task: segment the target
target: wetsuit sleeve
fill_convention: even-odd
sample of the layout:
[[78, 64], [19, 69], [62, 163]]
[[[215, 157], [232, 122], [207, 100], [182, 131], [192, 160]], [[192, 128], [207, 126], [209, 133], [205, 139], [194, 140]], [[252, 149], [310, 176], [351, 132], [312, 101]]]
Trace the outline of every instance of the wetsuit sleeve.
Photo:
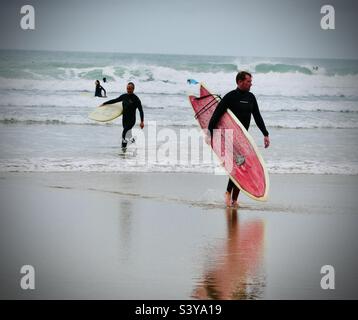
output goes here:
[[119, 96], [118, 98], [107, 101], [102, 104], [104, 105], [113, 104], [118, 102], [123, 101], [123, 95]]
[[138, 109], [140, 114], [141, 122], [144, 122], [144, 114], [141, 102], [139, 98], [138, 99]]
[[106, 95], [106, 91], [101, 85], [101, 88], [104, 92], [105, 97]]
[[264, 136], [268, 136], [269, 134], [267, 130], [264, 122], [260, 113], [257, 101], [254, 95], [253, 98], [254, 101], [253, 116], [256, 124], [263, 134]]
[[213, 131], [223, 114], [225, 113], [228, 107], [227, 100], [227, 96], [223, 96], [225, 97], [220, 101], [211, 118], [208, 127], [208, 129], [211, 135], [213, 134]]

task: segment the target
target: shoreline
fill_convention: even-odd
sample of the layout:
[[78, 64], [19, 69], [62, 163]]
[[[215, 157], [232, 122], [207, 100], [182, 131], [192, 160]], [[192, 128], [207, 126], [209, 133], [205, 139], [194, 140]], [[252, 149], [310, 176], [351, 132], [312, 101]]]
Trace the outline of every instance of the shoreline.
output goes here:
[[[356, 188], [358, 176], [323, 175], [270, 175], [271, 184], [270, 199], [266, 202], [257, 202], [243, 195], [238, 198], [242, 205], [238, 210], [225, 209], [223, 198], [228, 177], [203, 174], [157, 173], [143, 174], [73, 173], [0, 173], [1, 233], [3, 239], [0, 250], [4, 262], [0, 269], [0, 298], [5, 299], [152, 299], [156, 300], [177, 299], [358, 299], [356, 271], [358, 267], [356, 255], [358, 248], [356, 229], [358, 224]], [[22, 290], [19, 285], [19, 269], [26, 264], [34, 266], [36, 273], [36, 290]], [[323, 290], [320, 286], [322, 265], [333, 265], [336, 273], [336, 290]]]
[[[124, 173], [120, 172], [79, 172], [0, 172], [0, 181], [14, 181], [19, 180], [23, 183], [56, 189], [66, 189], [80, 191], [89, 191], [105, 193], [125, 197], [155, 200], [186, 204], [211, 209], [225, 209], [224, 198], [228, 177], [223, 174], [195, 173], [186, 173], [174, 172], [170, 173], [156, 172], [143, 173], [137, 172]], [[241, 193], [238, 201], [243, 204], [242, 209], [265, 210], [288, 212], [300, 212], [299, 208], [314, 212], [316, 206], [319, 211], [322, 206], [333, 211], [342, 206], [353, 201], [358, 206], [358, 201], [355, 200], [356, 190], [358, 186], [358, 175], [324, 174], [303, 174], [299, 173], [285, 174], [269, 174], [270, 184], [269, 196], [267, 201], [256, 201]], [[350, 210], [344, 212], [356, 213], [355, 207], [351, 206]], [[334, 189], [336, 184], [347, 187], [343, 190], [338, 188]], [[324, 192], [318, 192], [321, 184], [325, 186]], [[153, 183], [153, 179], [158, 179], [159, 183]]]

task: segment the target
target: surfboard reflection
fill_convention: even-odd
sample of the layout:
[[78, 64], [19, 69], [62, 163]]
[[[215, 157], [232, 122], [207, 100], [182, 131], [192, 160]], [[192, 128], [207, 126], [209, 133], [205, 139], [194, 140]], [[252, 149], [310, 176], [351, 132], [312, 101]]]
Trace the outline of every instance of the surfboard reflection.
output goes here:
[[257, 299], [263, 296], [265, 285], [265, 280], [263, 267], [264, 249], [264, 222], [258, 219], [239, 222], [238, 214], [236, 210], [227, 209], [226, 213], [228, 232], [227, 241], [220, 248], [215, 255], [213, 264], [209, 265], [202, 278], [199, 282], [192, 295], [193, 298], [202, 299], [225, 299], [229, 300], [244, 299]]

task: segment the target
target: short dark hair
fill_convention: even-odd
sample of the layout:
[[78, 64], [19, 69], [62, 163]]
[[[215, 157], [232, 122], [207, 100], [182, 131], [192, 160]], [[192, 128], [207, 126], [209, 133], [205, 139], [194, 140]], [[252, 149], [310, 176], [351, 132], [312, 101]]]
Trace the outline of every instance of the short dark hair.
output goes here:
[[244, 71], [240, 71], [240, 73], [239, 71], [236, 77], [236, 82], [237, 84], [239, 80], [241, 81], [245, 80], [246, 76], [252, 77], [252, 75], [248, 72]]
[[132, 85], [134, 88], [135, 86], [133, 82], [128, 82], [127, 86], [128, 85]]

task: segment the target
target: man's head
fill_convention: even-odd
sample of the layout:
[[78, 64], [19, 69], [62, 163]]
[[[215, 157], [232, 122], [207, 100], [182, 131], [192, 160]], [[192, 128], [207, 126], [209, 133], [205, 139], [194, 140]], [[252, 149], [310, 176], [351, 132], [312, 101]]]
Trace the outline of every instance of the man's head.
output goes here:
[[252, 75], [249, 73], [245, 71], [241, 71], [237, 74], [236, 78], [236, 82], [239, 89], [245, 91], [250, 91], [250, 90], [252, 83]]
[[127, 85], [127, 93], [129, 94], [133, 94], [135, 87], [134, 83], [133, 82], [129, 82]]

